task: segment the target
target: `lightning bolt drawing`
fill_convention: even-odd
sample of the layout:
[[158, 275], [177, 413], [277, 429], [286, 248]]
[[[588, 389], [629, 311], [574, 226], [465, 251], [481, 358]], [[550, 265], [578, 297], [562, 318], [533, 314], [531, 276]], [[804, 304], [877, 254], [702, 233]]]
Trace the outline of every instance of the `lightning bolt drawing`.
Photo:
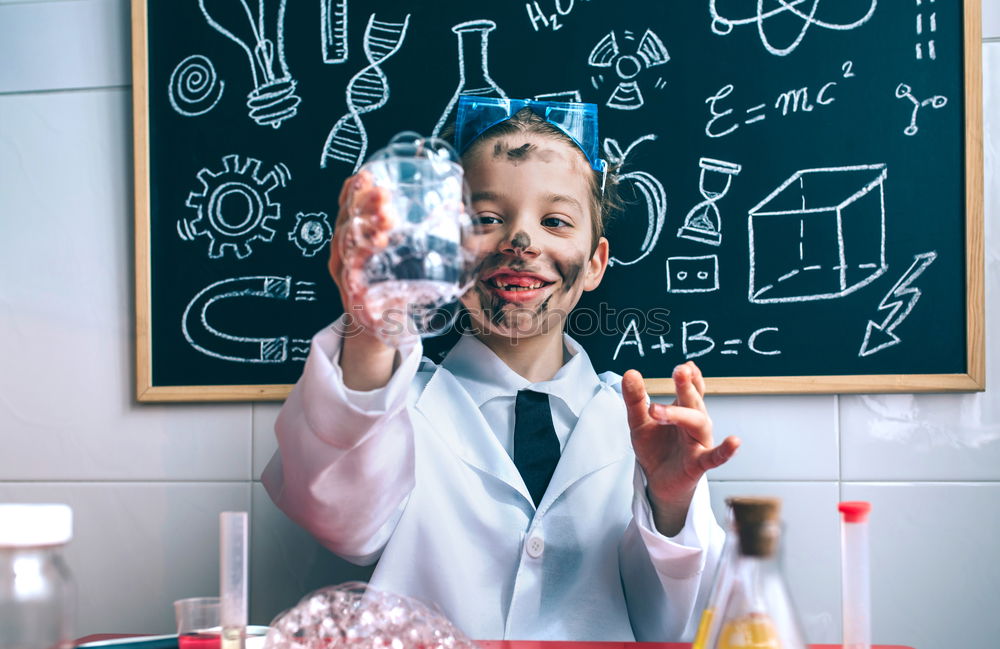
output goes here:
[[921, 297], [921, 290], [911, 285], [937, 257], [937, 252], [931, 251], [915, 256], [912, 264], [894, 286], [883, 298], [877, 307], [879, 311], [890, 310], [880, 324], [869, 319], [864, 339], [859, 352], [860, 357], [868, 356], [901, 342], [900, 338], [892, 332], [902, 321], [906, 319]]

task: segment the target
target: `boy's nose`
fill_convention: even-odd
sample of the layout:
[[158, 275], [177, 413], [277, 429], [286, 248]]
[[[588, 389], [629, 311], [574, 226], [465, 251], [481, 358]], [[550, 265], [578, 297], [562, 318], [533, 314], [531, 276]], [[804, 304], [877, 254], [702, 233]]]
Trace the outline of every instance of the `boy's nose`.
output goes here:
[[537, 256], [539, 252], [538, 248], [533, 244], [531, 234], [526, 230], [522, 228], [512, 228], [501, 243], [501, 252], [517, 256]]

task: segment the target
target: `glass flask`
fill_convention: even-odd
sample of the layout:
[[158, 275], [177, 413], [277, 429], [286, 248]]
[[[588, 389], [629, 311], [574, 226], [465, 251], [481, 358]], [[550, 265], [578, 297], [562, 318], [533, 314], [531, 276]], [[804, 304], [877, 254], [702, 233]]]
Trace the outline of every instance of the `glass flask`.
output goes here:
[[0, 504], [0, 649], [69, 649], [72, 645], [75, 616], [75, 590], [70, 572], [62, 556], [62, 547], [72, 539], [72, 510], [65, 504]]
[[778, 546], [780, 538], [780, 500], [771, 498], [739, 498], [726, 499], [731, 511], [732, 526], [736, 533], [719, 568], [708, 607], [704, 613], [694, 648], [699, 649], [805, 649], [806, 645], [778, 561]]
[[360, 170], [370, 174], [374, 185], [386, 189], [389, 195], [383, 210], [391, 223], [390, 229], [371, 252], [359, 253], [352, 244], [370, 235], [370, 215], [357, 214], [348, 220], [349, 236], [343, 238], [343, 257], [348, 266], [359, 268], [352, 280], [355, 289], [360, 289], [362, 306], [367, 312], [365, 318], [377, 336], [388, 345], [396, 346], [417, 336], [430, 336], [442, 333], [450, 327], [458, 311], [457, 300], [471, 283], [472, 257], [464, 245], [472, 227], [468, 194], [458, 156], [449, 144], [437, 138], [424, 138], [412, 131], [396, 135], [385, 148], [375, 153]]

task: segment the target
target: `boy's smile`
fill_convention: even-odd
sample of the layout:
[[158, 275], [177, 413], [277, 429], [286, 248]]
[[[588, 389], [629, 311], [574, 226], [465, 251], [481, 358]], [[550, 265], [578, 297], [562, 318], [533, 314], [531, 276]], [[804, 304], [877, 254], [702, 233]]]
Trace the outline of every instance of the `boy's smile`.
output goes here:
[[470, 242], [478, 261], [477, 281], [461, 300], [483, 335], [497, 334], [514, 339], [549, 333], [562, 334], [563, 323], [583, 291], [597, 288], [607, 263], [607, 242], [603, 238], [593, 246], [589, 176], [591, 171], [581, 153], [570, 144], [533, 134], [519, 134], [476, 143], [466, 155], [465, 176], [471, 191], [476, 226]]

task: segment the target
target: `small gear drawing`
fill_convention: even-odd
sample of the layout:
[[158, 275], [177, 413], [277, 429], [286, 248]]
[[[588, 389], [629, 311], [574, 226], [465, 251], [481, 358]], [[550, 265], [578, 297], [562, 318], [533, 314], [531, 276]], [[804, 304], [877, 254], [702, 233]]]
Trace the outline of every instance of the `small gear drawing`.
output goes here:
[[296, 223], [294, 227], [288, 234], [288, 239], [298, 247], [306, 257], [313, 257], [331, 240], [333, 229], [329, 222], [327, 214], [323, 212], [306, 214], [301, 212], [296, 215]]
[[242, 164], [237, 154], [223, 156], [223, 170], [215, 173], [204, 167], [196, 176], [202, 185], [202, 191], [189, 193], [186, 205], [197, 210], [197, 218], [179, 220], [177, 226], [178, 234], [185, 240], [193, 240], [197, 235], [210, 238], [208, 257], [215, 259], [222, 258], [226, 247], [230, 247], [240, 260], [252, 254], [251, 242], [255, 240], [271, 242], [276, 232], [269, 222], [280, 220], [280, 204], [271, 200], [270, 191], [286, 185], [291, 176], [284, 164], [278, 164], [264, 176], [260, 176], [260, 161], [249, 157]]

